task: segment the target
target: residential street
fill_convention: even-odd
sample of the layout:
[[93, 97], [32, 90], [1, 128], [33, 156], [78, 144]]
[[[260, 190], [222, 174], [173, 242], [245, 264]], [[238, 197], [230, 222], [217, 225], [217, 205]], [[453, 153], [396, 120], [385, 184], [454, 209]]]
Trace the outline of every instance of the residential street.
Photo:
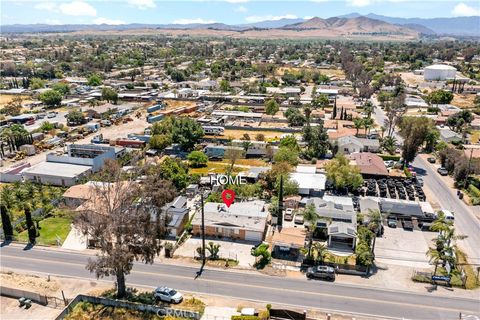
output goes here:
[[[235, 272], [204, 269], [202, 276], [194, 280], [198, 268], [160, 264], [146, 265], [136, 263], [131, 274], [127, 276], [127, 284], [152, 287], [164, 285], [184, 291], [226, 296], [234, 298], [249, 299], [283, 305], [292, 305], [297, 307], [316, 308], [331, 311], [361, 314], [385, 318], [422, 319], [458, 319], [458, 313], [480, 315], [480, 305], [477, 299], [456, 298], [440, 296], [435, 294], [417, 294], [409, 292], [386, 290], [303, 279], [294, 279]], [[2, 271], [14, 270], [23, 272], [47, 274], [88, 279], [94, 279], [94, 275], [90, 274], [85, 268], [86, 261], [91, 255], [38, 247], [24, 252], [22, 245], [11, 245], [0, 248]]]
[[469, 262], [480, 266], [480, 221], [476, 218], [467, 205], [456, 196], [456, 191], [448, 187], [441, 177], [425, 160], [418, 156], [412, 164], [416, 169], [417, 174], [423, 177], [424, 182], [435, 196], [442, 208], [449, 210], [455, 213], [455, 220], [454, 225], [457, 229], [457, 234], [468, 235], [466, 239], [457, 241], [463, 249], [464, 248], [469, 258]]

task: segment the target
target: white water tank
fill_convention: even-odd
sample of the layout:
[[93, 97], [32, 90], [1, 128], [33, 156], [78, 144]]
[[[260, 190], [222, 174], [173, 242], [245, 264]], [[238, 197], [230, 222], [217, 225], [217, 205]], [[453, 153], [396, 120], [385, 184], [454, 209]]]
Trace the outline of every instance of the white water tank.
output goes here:
[[427, 81], [440, 81], [445, 80], [448, 78], [455, 78], [456, 72], [457, 72], [456, 68], [453, 67], [448, 65], [436, 64], [438, 65], [433, 65], [429, 66], [424, 69], [424, 80]]

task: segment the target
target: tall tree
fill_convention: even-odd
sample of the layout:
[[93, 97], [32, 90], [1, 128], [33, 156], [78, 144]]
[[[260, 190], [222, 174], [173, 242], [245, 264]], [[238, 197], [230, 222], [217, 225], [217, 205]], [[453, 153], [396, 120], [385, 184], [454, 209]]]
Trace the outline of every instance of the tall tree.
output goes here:
[[120, 165], [114, 161], [108, 161], [107, 165], [98, 174], [99, 180], [108, 182], [95, 184], [88, 203], [75, 219], [75, 226], [85, 235], [99, 246], [99, 251], [95, 259], [89, 259], [86, 267], [90, 272], [94, 272], [98, 278], [112, 276], [116, 277], [117, 291], [117, 298], [123, 298], [126, 294], [126, 282], [125, 277], [130, 273], [134, 261], [141, 261], [148, 264], [152, 264], [162, 248], [162, 243], [158, 238], [158, 234], [165, 234], [166, 225], [153, 223], [148, 199], [149, 195], [144, 193], [140, 185], [133, 181], [125, 181]]
[[431, 119], [424, 117], [403, 117], [399, 124], [400, 130], [400, 134], [404, 140], [402, 148], [402, 156], [406, 164], [407, 164], [414, 160], [419, 148], [423, 145], [427, 136], [433, 125], [433, 121]]
[[0, 211], [2, 224], [4, 236], [6, 241], [11, 241], [13, 237], [13, 229], [10, 218], [10, 215], [7, 208], [4, 204], [0, 204]]
[[25, 205], [24, 210], [26, 220], [26, 224], [28, 233], [29, 243], [33, 245], [36, 243], [37, 231], [33, 222], [31, 214], [31, 210], [29, 205]]

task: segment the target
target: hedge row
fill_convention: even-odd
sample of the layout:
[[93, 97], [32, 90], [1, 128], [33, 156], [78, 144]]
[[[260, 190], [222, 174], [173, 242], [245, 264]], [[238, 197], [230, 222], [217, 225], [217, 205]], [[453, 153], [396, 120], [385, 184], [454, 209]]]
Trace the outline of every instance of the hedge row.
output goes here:
[[379, 156], [385, 161], [393, 160], [394, 161], [398, 161], [400, 160], [400, 156], [395, 155], [391, 155], [381, 154]]
[[480, 204], [480, 190], [472, 184], [470, 184], [467, 189], [469, 195], [470, 195], [472, 203], [472, 205], [476, 205]]

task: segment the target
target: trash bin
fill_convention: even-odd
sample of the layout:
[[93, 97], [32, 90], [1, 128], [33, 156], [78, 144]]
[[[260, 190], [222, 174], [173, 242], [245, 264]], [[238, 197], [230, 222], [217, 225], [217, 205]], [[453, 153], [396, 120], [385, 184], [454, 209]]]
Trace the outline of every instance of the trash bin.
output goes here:
[[25, 302], [26, 298], [24, 297], [22, 297], [18, 299], [19, 303], [19, 307], [23, 307], [25, 304]]
[[463, 199], [464, 195], [461, 191], [459, 194], [459, 199]]

